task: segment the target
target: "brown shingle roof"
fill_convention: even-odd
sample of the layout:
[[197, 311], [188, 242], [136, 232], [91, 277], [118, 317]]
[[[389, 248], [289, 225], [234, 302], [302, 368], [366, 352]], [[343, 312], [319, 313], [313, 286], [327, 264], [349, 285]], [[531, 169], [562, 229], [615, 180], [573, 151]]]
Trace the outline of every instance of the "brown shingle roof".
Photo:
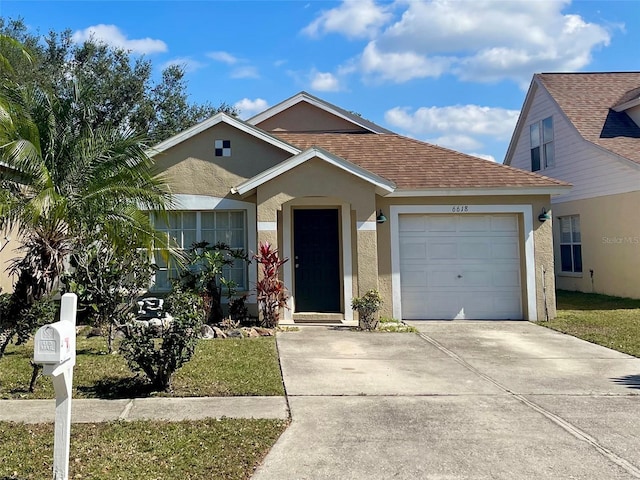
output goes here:
[[584, 139], [640, 164], [640, 129], [625, 112], [615, 112], [612, 108], [632, 99], [633, 95], [637, 96], [640, 85], [640, 72], [613, 72], [609, 73], [550, 73], [536, 74], [535, 76], [548, 91]]
[[395, 134], [308, 133], [270, 132], [275, 136], [303, 150], [315, 146], [326, 150], [395, 183], [398, 189], [415, 190], [437, 188], [486, 188], [567, 186], [567, 183], [454, 151]]

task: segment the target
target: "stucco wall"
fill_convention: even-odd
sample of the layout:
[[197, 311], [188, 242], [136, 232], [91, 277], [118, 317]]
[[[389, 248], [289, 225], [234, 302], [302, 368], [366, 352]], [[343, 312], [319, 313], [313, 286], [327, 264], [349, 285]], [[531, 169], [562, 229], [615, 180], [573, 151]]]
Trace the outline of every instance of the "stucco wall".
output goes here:
[[[545, 271], [547, 307], [549, 317], [554, 318], [556, 314], [555, 298], [552, 228], [551, 221], [540, 223], [537, 218], [543, 207], [550, 212], [550, 198], [546, 195], [539, 196], [494, 196], [462, 197], [427, 197], [405, 198], [390, 198], [378, 197], [377, 209], [381, 209], [388, 216], [391, 205], [517, 205], [528, 204], [532, 206], [535, 267], [535, 280], [537, 319], [542, 320], [545, 315], [545, 306], [542, 282], [542, 274], [543, 266]], [[392, 293], [391, 233], [390, 222], [378, 224], [377, 235], [379, 271], [379, 289], [385, 301], [381, 315], [392, 316], [393, 306]], [[526, 269], [524, 252], [521, 250], [521, 257], [523, 311], [525, 318], [528, 314], [526, 301], [525, 280]], [[521, 218], [520, 223], [521, 240], [524, 245], [523, 223]]]
[[328, 132], [351, 131], [365, 131], [365, 130], [344, 119], [313, 106], [305, 102], [301, 102], [284, 111], [255, 125], [263, 130], [272, 131], [280, 130], [296, 132]]
[[[369, 289], [378, 287], [377, 250], [377, 238], [375, 230], [366, 230], [366, 226], [375, 225], [375, 191], [373, 185], [319, 159], [311, 159], [274, 179], [259, 187], [257, 193], [257, 210], [258, 222], [277, 222], [280, 233], [288, 238], [277, 238], [278, 242], [293, 244], [292, 231], [283, 231], [283, 209], [290, 216], [291, 209], [315, 207], [339, 208], [341, 218], [341, 238], [344, 238], [344, 228], [350, 229], [350, 244], [348, 253], [343, 250], [343, 255], [349, 253], [351, 258], [349, 279], [353, 282], [351, 292], [344, 295], [342, 300], [344, 310], [350, 308], [351, 296], [360, 294]], [[259, 231], [258, 236], [260, 241], [276, 239], [275, 232]], [[291, 264], [285, 264], [284, 268], [292, 269]], [[343, 267], [342, 276], [346, 276]], [[346, 211], [341, 208], [346, 204]], [[280, 251], [283, 245], [278, 245]]]
[[11, 231], [0, 231], [0, 288], [2, 293], [11, 293], [13, 290], [13, 285], [17, 277], [11, 275], [7, 270], [12, 260], [17, 257], [22, 256], [21, 252], [17, 251], [20, 246], [19, 238], [16, 230]]
[[[173, 193], [181, 193], [236, 198], [231, 196], [231, 188], [288, 158], [291, 154], [280, 149], [226, 124], [221, 123], [155, 156], [158, 171], [167, 179]], [[214, 140], [231, 140], [231, 157], [215, 157]]]
[[[561, 272], [559, 245], [559, 227], [554, 229], [556, 249], [556, 280], [558, 288], [587, 292], [592, 292], [624, 297], [640, 298], [640, 215], [637, 210], [640, 203], [640, 191], [630, 193], [606, 196], [590, 199], [554, 204], [554, 222], [559, 216], [580, 215], [583, 270], [583, 274], [569, 274]], [[589, 273], [593, 269], [593, 277]]]

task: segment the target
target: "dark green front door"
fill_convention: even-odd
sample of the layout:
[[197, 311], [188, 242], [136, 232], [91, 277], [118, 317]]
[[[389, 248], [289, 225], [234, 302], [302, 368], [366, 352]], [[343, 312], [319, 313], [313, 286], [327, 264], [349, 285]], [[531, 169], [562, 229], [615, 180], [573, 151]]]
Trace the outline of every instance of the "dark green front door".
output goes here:
[[293, 211], [294, 245], [295, 291], [295, 309], [299, 312], [320, 312], [335, 313], [340, 312], [340, 278], [339, 255], [339, 217], [337, 209], [299, 209]]

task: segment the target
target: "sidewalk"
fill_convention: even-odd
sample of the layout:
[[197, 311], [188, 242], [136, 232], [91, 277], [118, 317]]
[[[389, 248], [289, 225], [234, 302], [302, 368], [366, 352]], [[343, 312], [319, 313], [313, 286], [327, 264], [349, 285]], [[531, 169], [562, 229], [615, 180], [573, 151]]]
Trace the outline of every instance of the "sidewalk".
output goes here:
[[[273, 396], [249, 396], [245, 397], [161, 397], [111, 400], [89, 399], [72, 399], [72, 423], [94, 423], [121, 420], [161, 420], [168, 421], [199, 420], [207, 418], [244, 418], [287, 419], [289, 413], [285, 397]], [[35, 423], [53, 422], [55, 417], [55, 400], [0, 400], [0, 421]]]

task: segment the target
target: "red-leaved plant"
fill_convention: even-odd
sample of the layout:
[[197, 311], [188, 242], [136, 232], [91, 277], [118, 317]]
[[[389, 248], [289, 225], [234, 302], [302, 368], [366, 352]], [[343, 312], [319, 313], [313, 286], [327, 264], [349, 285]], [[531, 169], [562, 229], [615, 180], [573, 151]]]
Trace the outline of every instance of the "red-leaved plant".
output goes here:
[[277, 249], [273, 249], [271, 244], [259, 242], [258, 253], [253, 257], [261, 267], [261, 276], [256, 286], [258, 303], [262, 314], [262, 325], [268, 328], [275, 328], [278, 324], [280, 313], [280, 308], [286, 307], [286, 302], [288, 298], [288, 294], [283, 282], [278, 277], [279, 268], [288, 261], [288, 258], [282, 259], [279, 258]]

